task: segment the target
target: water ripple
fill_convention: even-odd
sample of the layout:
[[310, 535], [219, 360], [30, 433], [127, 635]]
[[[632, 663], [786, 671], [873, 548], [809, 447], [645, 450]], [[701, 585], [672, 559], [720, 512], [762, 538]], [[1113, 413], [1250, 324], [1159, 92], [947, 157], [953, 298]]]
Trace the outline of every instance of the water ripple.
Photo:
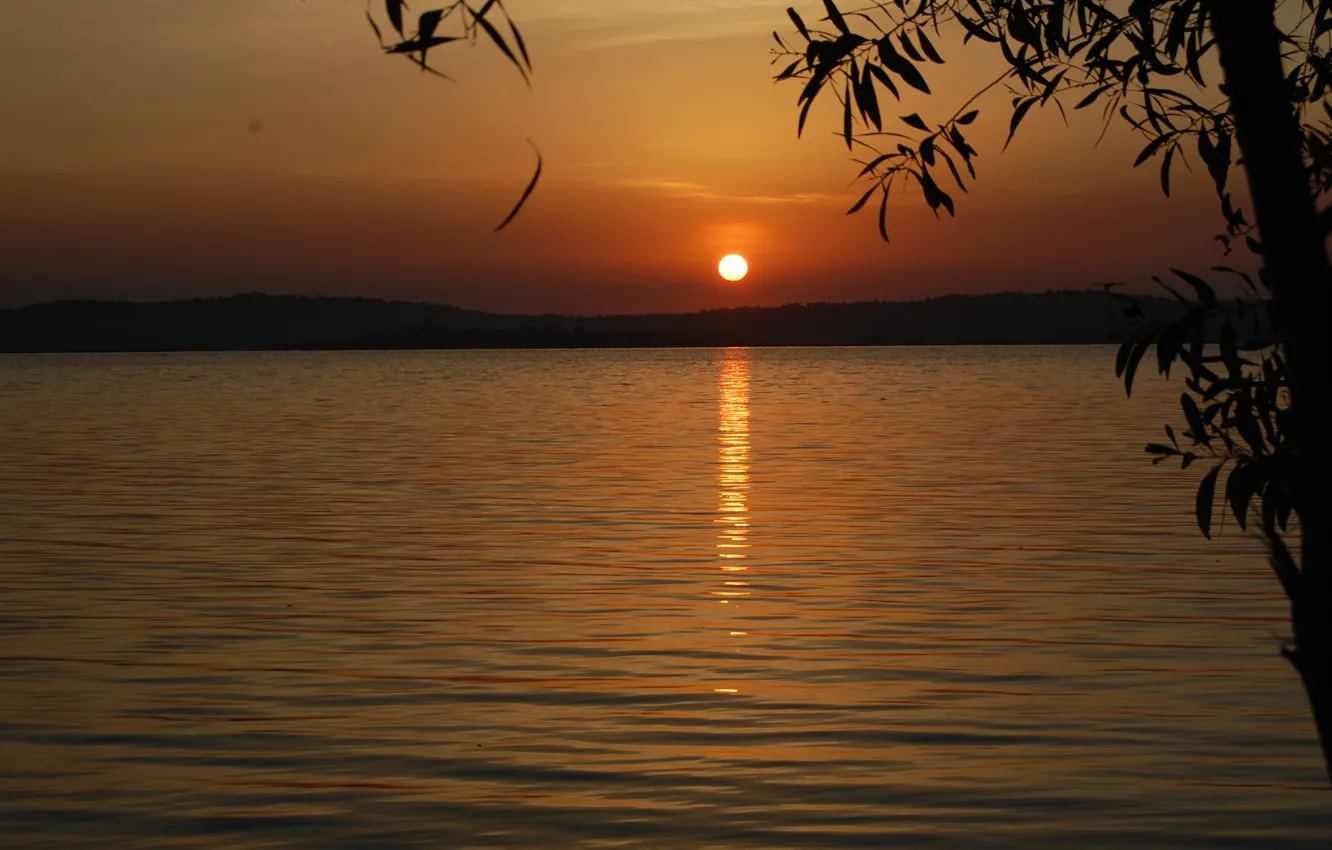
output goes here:
[[1191, 530], [1193, 475], [1144, 464], [1141, 449], [1171, 411], [1178, 388], [1147, 383], [1127, 402], [1109, 373], [1108, 348], [862, 349], [19, 356], [0, 358], [0, 477], [0, 832], [7, 846], [848, 848], [853, 847], [1323, 847], [1332, 813], [1300, 684], [1276, 653], [1287, 612], [1254, 542], [1229, 529], [1211, 544]]

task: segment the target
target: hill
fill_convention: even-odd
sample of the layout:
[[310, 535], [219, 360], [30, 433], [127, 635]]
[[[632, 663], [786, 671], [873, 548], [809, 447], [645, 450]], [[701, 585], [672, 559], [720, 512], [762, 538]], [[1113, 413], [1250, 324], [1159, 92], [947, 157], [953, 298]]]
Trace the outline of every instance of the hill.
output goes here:
[[[1099, 290], [947, 296], [911, 302], [814, 303], [712, 310], [683, 314], [584, 316], [492, 314], [436, 304], [346, 297], [245, 295], [217, 298], [154, 302], [59, 301], [0, 311], [0, 352], [457, 348], [529, 348], [752, 345], [1063, 344], [1119, 342], [1135, 325], [1124, 316], [1122, 302]], [[1176, 315], [1178, 307], [1167, 299], [1149, 298], [1143, 300], [1150, 318]]]

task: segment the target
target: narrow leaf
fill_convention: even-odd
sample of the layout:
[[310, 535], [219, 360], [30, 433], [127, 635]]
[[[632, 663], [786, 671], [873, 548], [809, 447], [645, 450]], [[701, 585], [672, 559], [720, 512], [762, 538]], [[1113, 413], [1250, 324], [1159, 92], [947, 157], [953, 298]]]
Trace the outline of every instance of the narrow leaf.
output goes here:
[[417, 39], [424, 42], [432, 37], [443, 15], [443, 9], [436, 9], [424, 13], [419, 16], [418, 24]]
[[529, 72], [532, 70], [531, 60], [523, 38], [516, 25], [510, 18], [508, 21], [510, 31], [518, 48], [524, 62]]
[[1204, 536], [1211, 540], [1211, 525], [1213, 512], [1215, 487], [1222, 464], [1218, 464], [1207, 473], [1200, 484], [1196, 495], [1195, 511], [1197, 523]]
[[917, 62], [925, 62], [924, 56], [919, 52], [911, 41], [907, 33], [903, 32], [899, 34], [899, 41], [902, 46], [904, 52], [913, 60]]
[[830, 20], [838, 30], [844, 34], [849, 34], [850, 30], [842, 15], [833, 2], [833, 0], [824, 0], [824, 4]]
[[852, 95], [849, 81], [845, 89], [844, 100], [843, 135], [847, 147], [849, 151], [852, 149], [853, 129], [852, 104]]
[[806, 120], [814, 99], [811, 97], [805, 101], [804, 105], [801, 110], [798, 121], [798, 125], [797, 132], [798, 138], [801, 136]]
[[1010, 127], [1007, 139], [1004, 146], [1005, 150], [1011, 141], [1021, 122], [1031, 107], [1036, 101], [1037, 97], [1031, 97], [1020, 102], [1015, 109], [1010, 122]]
[[888, 198], [888, 194], [885, 189], [881, 202], [878, 219], [878, 227], [881, 237], [884, 242], [888, 242], [889, 238], [886, 228], [886, 206]]
[[542, 157], [539, 150], [529, 138], [529, 143], [537, 155], [537, 162], [535, 171], [529, 183], [524, 190], [518, 201], [501, 223], [495, 228], [496, 232], [503, 230], [519, 213], [529, 199], [541, 176], [543, 165]]
[[879, 187], [874, 185], [862, 195], [858, 201], [848, 210], [847, 215], [853, 214], [859, 211], [867, 202], [872, 195]]
[[388, 16], [391, 24], [400, 36], [404, 35], [402, 14], [403, 0], [385, 0], [386, 10]]
[[900, 116], [900, 120], [912, 127], [924, 131], [928, 131], [928, 126], [918, 114], [914, 113], [906, 116]]
[[930, 90], [923, 77], [910, 60], [904, 57], [894, 49], [888, 37], [884, 37], [878, 43], [880, 61], [886, 69], [895, 73], [909, 85], [929, 95]]
[[798, 31], [806, 40], [810, 40], [810, 34], [803, 21], [793, 7], [788, 7], [787, 13], [795, 25]]
[[867, 64], [867, 69], [896, 99], [900, 100], [900, 95], [896, 86], [889, 75], [879, 65]]
[[1169, 140], [1168, 136], [1163, 135], [1152, 139], [1143, 149], [1134, 161], [1133, 166], [1136, 167], [1140, 165], [1152, 156]]
[[920, 42], [921, 47], [926, 56], [933, 62], [939, 64], [944, 64], [944, 61], [927, 37], [923, 30], [917, 30], [917, 37]]
[[1217, 304], [1217, 298], [1214, 289], [1201, 278], [1181, 270], [1172, 268], [1172, 272], [1191, 286], [1197, 294], [1199, 299], [1204, 305], [1213, 306]]
[[500, 50], [519, 71], [525, 82], [530, 86], [530, 81], [522, 64], [509, 47], [501, 35], [486, 18], [474, 13], [474, 22], [481, 27]]
[[1138, 341], [1129, 352], [1124, 366], [1123, 373], [1126, 395], [1131, 396], [1133, 382], [1138, 367], [1150, 344], [1150, 338], [1143, 338]]

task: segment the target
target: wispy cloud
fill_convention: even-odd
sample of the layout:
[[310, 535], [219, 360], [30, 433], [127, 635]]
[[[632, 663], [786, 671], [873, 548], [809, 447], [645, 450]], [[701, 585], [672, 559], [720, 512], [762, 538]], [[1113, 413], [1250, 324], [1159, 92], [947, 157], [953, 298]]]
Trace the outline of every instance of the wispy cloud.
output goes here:
[[664, 4], [658, 0], [557, 0], [523, 12], [525, 19], [535, 24], [553, 25], [565, 31], [573, 49], [594, 49], [629, 46], [665, 41], [686, 41], [766, 34], [773, 22], [785, 19], [781, 5], [765, 0], [698, 0]]
[[701, 183], [651, 178], [632, 178], [615, 181], [611, 185], [617, 188], [649, 191], [675, 198], [720, 202], [767, 204], [827, 203], [834, 200], [833, 196], [823, 193], [797, 193], [776, 195], [766, 194], [752, 194], [727, 191]]

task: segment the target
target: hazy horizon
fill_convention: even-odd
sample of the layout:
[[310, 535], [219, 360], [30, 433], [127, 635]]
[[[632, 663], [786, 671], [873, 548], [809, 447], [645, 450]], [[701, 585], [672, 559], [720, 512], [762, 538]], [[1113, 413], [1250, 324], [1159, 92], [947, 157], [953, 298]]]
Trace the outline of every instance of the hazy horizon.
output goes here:
[[[568, 318], [623, 317], [658, 315], [687, 315], [715, 310], [754, 310], [823, 305], [849, 305], [874, 303], [909, 304], [951, 297], [972, 297], [981, 298], [995, 296], [1098, 292], [1103, 291], [1101, 286], [1071, 287], [1041, 289], [1006, 288], [992, 291], [927, 293], [912, 297], [848, 299], [817, 299], [766, 304], [736, 302], [678, 310], [649, 310], [587, 313], [552, 311], [515, 311], [487, 310], [460, 303], [436, 299], [371, 295], [356, 293], [313, 292], [239, 289], [227, 292], [139, 297], [92, 296], [88, 297], [51, 298], [0, 305], [0, 309], [18, 309], [71, 302], [88, 301], [110, 303], [154, 304], [193, 300], [220, 300], [255, 296], [273, 298], [360, 298], [390, 302], [399, 302], [498, 315], [531, 316], [556, 315]], [[1137, 297], [1164, 297], [1159, 293], [1138, 287], [1127, 293]]]

